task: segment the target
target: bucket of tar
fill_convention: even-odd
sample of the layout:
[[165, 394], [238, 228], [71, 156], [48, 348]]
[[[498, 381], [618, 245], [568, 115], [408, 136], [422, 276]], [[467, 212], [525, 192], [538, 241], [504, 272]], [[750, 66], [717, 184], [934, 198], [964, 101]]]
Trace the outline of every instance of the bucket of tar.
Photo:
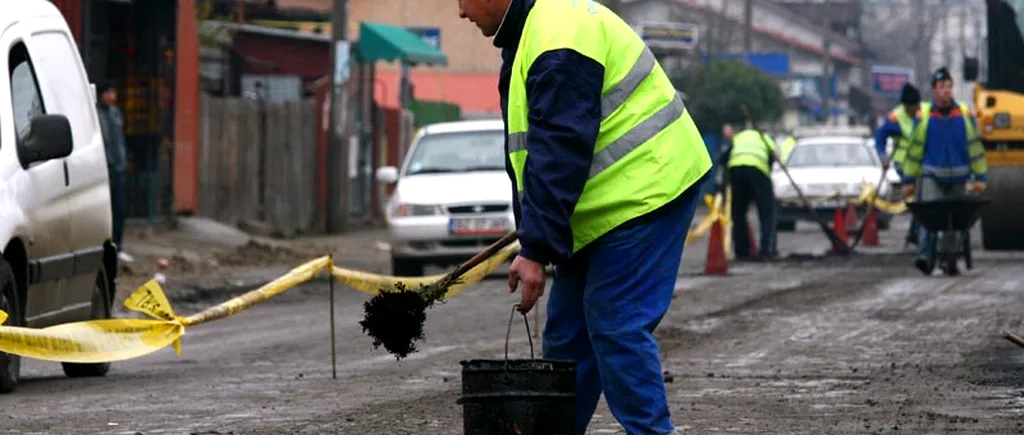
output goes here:
[[576, 366], [574, 361], [536, 359], [528, 322], [523, 314], [531, 352], [531, 359], [508, 359], [508, 348], [512, 325], [518, 306], [513, 307], [509, 321], [505, 345], [505, 358], [498, 360], [476, 360], [462, 361], [462, 394], [458, 401], [463, 407], [464, 435], [574, 435], [576, 431]]

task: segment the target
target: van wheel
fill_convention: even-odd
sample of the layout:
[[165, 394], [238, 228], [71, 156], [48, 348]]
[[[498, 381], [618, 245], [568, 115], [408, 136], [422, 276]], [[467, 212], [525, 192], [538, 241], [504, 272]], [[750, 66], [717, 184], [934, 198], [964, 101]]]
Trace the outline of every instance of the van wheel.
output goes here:
[[[98, 272], [94, 286], [92, 297], [92, 312], [91, 319], [95, 320], [111, 318], [111, 313], [112, 297], [109, 291], [109, 282], [107, 278], [105, 270], [101, 268]], [[104, 376], [109, 372], [110, 366], [109, 362], [102, 363], [62, 363], [63, 370], [66, 376], [73, 378], [84, 377], [100, 377]]]
[[[8, 318], [3, 324], [9, 326], [24, 326], [24, 321], [17, 295], [17, 285], [13, 271], [6, 261], [0, 258], [0, 308], [8, 314]], [[0, 352], [0, 394], [9, 393], [15, 390], [19, 379], [21, 356]]]

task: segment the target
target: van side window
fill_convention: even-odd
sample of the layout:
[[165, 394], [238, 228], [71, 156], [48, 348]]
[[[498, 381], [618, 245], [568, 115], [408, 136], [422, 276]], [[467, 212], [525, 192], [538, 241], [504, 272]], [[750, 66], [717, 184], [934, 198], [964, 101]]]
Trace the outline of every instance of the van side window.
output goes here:
[[26, 47], [23, 43], [18, 43], [11, 48], [8, 64], [10, 69], [12, 100], [12, 105], [16, 132], [18, 141], [23, 143], [30, 130], [31, 121], [34, 117], [45, 113], [45, 109], [33, 66]]

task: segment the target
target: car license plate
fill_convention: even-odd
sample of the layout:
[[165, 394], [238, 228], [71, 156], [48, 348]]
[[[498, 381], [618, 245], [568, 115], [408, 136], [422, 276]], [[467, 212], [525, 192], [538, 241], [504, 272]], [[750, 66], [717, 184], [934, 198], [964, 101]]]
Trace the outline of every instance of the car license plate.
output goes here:
[[818, 203], [818, 206], [822, 208], [832, 208], [845, 207], [845, 201], [841, 199], [830, 199], [828, 200], [824, 200]]
[[454, 235], [485, 235], [500, 234], [508, 231], [509, 227], [508, 219], [504, 217], [476, 217], [474, 218], [451, 218], [449, 226], [450, 233]]

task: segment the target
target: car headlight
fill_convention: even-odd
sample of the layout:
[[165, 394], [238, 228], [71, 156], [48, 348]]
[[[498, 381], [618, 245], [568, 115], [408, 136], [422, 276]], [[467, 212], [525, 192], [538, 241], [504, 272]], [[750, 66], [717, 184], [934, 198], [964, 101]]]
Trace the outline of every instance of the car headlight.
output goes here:
[[395, 207], [393, 215], [397, 217], [432, 216], [441, 215], [443, 211], [440, 205], [407, 204], [399, 204]]

